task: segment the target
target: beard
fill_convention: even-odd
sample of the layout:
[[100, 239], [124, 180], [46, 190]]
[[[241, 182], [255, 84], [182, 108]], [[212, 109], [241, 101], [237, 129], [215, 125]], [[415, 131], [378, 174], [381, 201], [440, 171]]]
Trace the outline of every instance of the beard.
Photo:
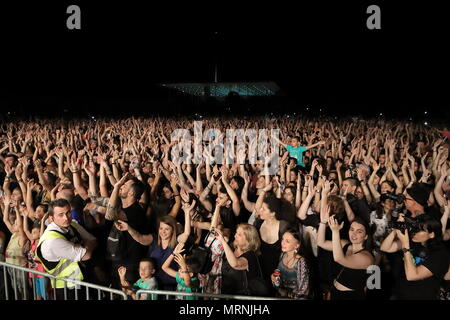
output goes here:
[[127, 192], [121, 191], [119, 191], [119, 196], [122, 200], [123, 199], [127, 198]]

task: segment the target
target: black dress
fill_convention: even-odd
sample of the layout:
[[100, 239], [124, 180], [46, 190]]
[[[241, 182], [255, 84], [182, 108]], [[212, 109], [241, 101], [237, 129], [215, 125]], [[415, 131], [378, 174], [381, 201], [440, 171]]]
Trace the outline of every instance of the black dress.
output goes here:
[[268, 281], [271, 279], [271, 275], [278, 265], [281, 253], [281, 244], [282, 236], [288, 226], [288, 222], [281, 220], [278, 235], [278, 239], [275, 243], [271, 244], [264, 242], [261, 237], [260, 229], [264, 220], [258, 218], [255, 222], [255, 226], [259, 232], [261, 243], [260, 249], [261, 253], [260, 259], [261, 263], [261, 267], [264, 279]]

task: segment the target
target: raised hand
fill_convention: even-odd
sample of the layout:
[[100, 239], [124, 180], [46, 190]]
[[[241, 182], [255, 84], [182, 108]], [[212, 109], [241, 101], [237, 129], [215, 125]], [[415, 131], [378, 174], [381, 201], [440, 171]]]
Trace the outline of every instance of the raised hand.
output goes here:
[[184, 256], [178, 253], [175, 253], [174, 261], [180, 266], [180, 269], [184, 270], [188, 269], [187, 268]]
[[28, 157], [24, 156], [24, 157], [19, 158], [19, 163], [21, 163], [22, 164], [23, 168], [27, 168], [29, 165], [29, 161]]
[[196, 204], [196, 200], [193, 200], [191, 204], [190, 204], [187, 202], [183, 203], [182, 208], [185, 213], [190, 213], [192, 211]]
[[218, 164], [214, 165], [213, 170], [213, 175], [217, 177], [219, 175], [219, 171], [220, 173], [218, 166], [216, 165]]
[[324, 183], [322, 191], [326, 194], [329, 194], [331, 190], [331, 182], [327, 180]]
[[60, 148], [59, 148], [55, 150], [55, 155], [57, 156], [58, 160], [58, 161], [62, 161], [64, 156], [64, 153], [62, 149]]
[[170, 183], [172, 187], [176, 187], [179, 181], [179, 178], [177, 174], [176, 173], [172, 173], [170, 177]]
[[430, 177], [431, 175], [431, 173], [427, 167], [423, 172], [421, 179], [421, 181], [426, 183]]
[[12, 176], [11, 175], [15, 170], [15, 168], [10, 168], [12, 167], [8, 164], [5, 164], [5, 168], [4, 169], [7, 176], [8, 177]]
[[84, 162], [83, 167], [83, 168], [88, 175], [91, 176], [95, 176], [96, 172], [96, 169], [94, 164], [92, 160], [89, 160], [89, 162], [87, 161]]
[[181, 189], [180, 191], [180, 195], [183, 201], [185, 202], [189, 202], [189, 195], [186, 191], [185, 189]]
[[128, 171], [126, 174], [122, 176], [122, 177], [119, 181], [118, 180], [114, 186], [114, 188], [118, 188], [125, 184], [128, 179], [129, 179], [131, 175]]
[[36, 184], [34, 180], [35, 179], [28, 179], [27, 183], [27, 187], [28, 189], [32, 189], [34, 188]]
[[118, 269], [118, 273], [120, 278], [122, 279], [125, 278], [126, 272], [127, 272], [127, 268], [123, 266], [120, 266]]
[[322, 165], [318, 164], [316, 167], [319, 173], [319, 176], [321, 176], [323, 171], [323, 169]]
[[173, 253], [175, 254], [179, 254], [183, 252], [184, 251], [185, 251], [184, 247], [184, 243], [178, 243], [176, 247], [174, 248]]
[[334, 216], [330, 216], [328, 222], [329, 226], [332, 231], [338, 231], [342, 229], [344, 225], [344, 220], [340, 225], [338, 222], [335, 218]]
[[22, 176], [23, 170], [22, 163], [19, 163], [16, 168], [15, 170], [17, 179], [20, 179]]
[[222, 175], [222, 179], [226, 179], [228, 176], [228, 171], [229, 171], [226, 165], [222, 165], [221, 169], [220, 170], [220, 171]]
[[11, 202], [11, 200], [10, 195], [6, 194], [4, 194], [3, 203], [5, 207], [9, 207]]
[[438, 139], [433, 145], [433, 149], [437, 149], [441, 144], [443, 141], [442, 139]]
[[97, 163], [104, 167], [107, 163], [105, 159], [106, 159], [106, 158], [105, 154], [100, 154], [100, 152], [97, 156]]
[[365, 180], [365, 177], [362, 169], [360, 165], [357, 170], [357, 176], [360, 181]]
[[76, 154], [73, 154], [70, 160], [70, 170], [74, 173], [78, 171], [79, 171], [80, 167], [80, 165], [75, 155]]

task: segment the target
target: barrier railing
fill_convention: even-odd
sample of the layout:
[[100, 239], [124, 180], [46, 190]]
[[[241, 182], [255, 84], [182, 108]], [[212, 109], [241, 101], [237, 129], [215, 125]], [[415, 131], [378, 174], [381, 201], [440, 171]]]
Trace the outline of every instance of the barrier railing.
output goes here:
[[[12, 276], [12, 289], [14, 292], [14, 299], [18, 300], [20, 295], [21, 300], [30, 300], [28, 287], [28, 274], [31, 274], [31, 284], [33, 295], [33, 300], [37, 300], [36, 289], [36, 280], [38, 275], [48, 279], [54, 284], [58, 281], [64, 281], [63, 296], [63, 300], [97, 300], [107, 299], [109, 294], [109, 299], [113, 300], [118, 297], [127, 300], [127, 295], [122, 291], [105, 287], [82, 281], [56, 277], [47, 273], [43, 273], [35, 270], [9, 264], [4, 262], [0, 262], [0, 268], [3, 272], [3, 279], [0, 280], [4, 282], [4, 295], [6, 300], [10, 300], [10, 297], [8, 275]], [[56, 290], [52, 287], [53, 300], [58, 300]], [[75, 288], [71, 289], [66, 286], [68, 282], [74, 284]], [[47, 290], [47, 288], [42, 288], [41, 292]], [[97, 293], [97, 299], [95, 299], [95, 290]], [[74, 297], [69, 299], [69, 294]]]
[[155, 290], [145, 290], [141, 289], [136, 292], [136, 299], [140, 299], [141, 296], [145, 294], [152, 295], [165, 295], [168, 300], [169, 296], [188, 297], [193, 297], [214, 299], [225, 300], [290, 300], [290, 299], [270, 297], [245, 296], [241, 295], [217, 294], [198, 293], [180, 292], [175, 291]]
[[[3, 273], [1, 281], [4, 283], [4, 295], [6, 300], [11, 300], [11, 294], [8, 284], [11, 282], [15, 300], [21, 299], [26, 300], [36, 300], [36, 283], [35, 279], [39, 276], [48, 279], [54, 284], [58, 281], [64, 281], [63, 296], [62, 300], [98, 300], [107, 299], [109, 293], [109, 299], [113, 300], [117, 297], [127, 301], [127, 295], [122, 291], [105, 287], [82, 281], [56, 277], [47, 273], [43, 273], [35, 270], [9, 264], [4, 262], [0, 262], [0, 269]], [[168, 300], [170, 296], [177, 297], [189, 297], [206, 298], [212, 300], [288, 300], [284, 298], [264, 297], [237, 295], [221, 294], [194, 293], [173, 291], [157, 290], [138, 290], [135, 298], [140, 299], [142, 295], [146, 294], [151, 295], [160, 295], [165, 296]], [[51, 288], [52, 300], [58, 300], [55, 289]], [[28, 287], [28, 279], [31, 279], [32, 298]], [[77, 288], [71, 289], [67, 287], [67, 283], [73, 283]], [[31, 278], [28, 278], [28, 274], [31, 274]], [[8, 279], [8, 274], [12, 278]], [[45, 287], [41, 292], [46, 290]]]

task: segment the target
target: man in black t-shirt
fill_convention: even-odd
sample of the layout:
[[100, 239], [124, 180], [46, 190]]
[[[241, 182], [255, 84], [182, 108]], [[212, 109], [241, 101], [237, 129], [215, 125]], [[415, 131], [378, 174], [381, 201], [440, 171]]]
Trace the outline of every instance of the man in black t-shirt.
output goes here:
[[126, 221], [132, 228], [143, 234], [149, 233], [145, 212], [139, 201], [145, 189], [145, 187], [142, 182], [135, 178], [131, 178], [128, 173], [114, 185], [114, 189], [111, 195], [107, 208], [105, 219], [111, 222], [111, 233], [118, 232], [122, 233], [119, 238], [121, 251], [118, 259], [112, 262], [111, 270], [112, 284], [114, 288], [120, 289], [120, 282], [117, 271], [118, 267], [123, 266], [127, 267], [126, 280], [133, 284], [139, 277], [138, 267], [140, 259], [145, 256], [145, 247], [133, 239], [128, 232], [118, 231], [114, 222], [118, 220]]

